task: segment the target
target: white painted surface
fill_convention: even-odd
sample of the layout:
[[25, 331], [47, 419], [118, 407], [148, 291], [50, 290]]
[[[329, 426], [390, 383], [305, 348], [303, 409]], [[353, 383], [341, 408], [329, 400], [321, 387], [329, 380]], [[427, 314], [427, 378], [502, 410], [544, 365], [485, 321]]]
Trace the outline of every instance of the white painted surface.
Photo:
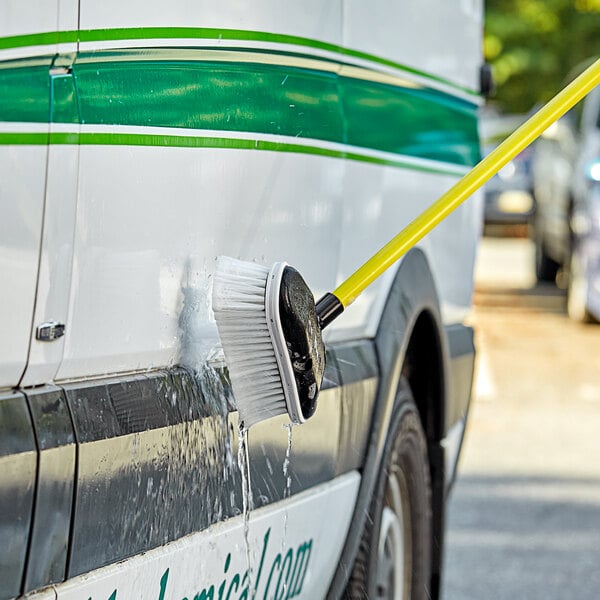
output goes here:
[[58, 25], [58, 0], [4, 0], [0, 4], [0, 36], [4, 37], [29, 34], [56, 30]]
[[[298, 571], [304, 567], [305, 575], [299, 593], [287, 597], [312, 599], [324, 598], [340, 556], [343, 543], [349, 527], [360, 481], [358, 473], [352, 472], [287, 500], [255, 511], [251, 515], [248, 534], [252, 584], [258, 598], [272, 599], [281, 595], [285, 581], [299, 583], [293, 573], [299, 548], [310, 543], [310, 550], [305, 552], [306, 562], [298, 562]], [[116, 598], [130, 598], [155, 600], [191, 598], [214, 585], [214, 597], [236, 599], [243, 595], [243, 576], [248, 567], [243, 515], [239, 516], [146, 553], [75, 578], [56, 587], [58, 600], [80, 600], [84, 598], [107, 600], [116, 589]], [[284, 560], [290, 550], [294, 561], [289, 571]], [[225, 585], [221, 597], [218, 590], [224, 580]], [[225, 573], [228, 554], [230, 562]]]
[[[71, 299], [63, 361], [58, 380], [176, 365], [186, 353], [182, 345], [192, 321], [182, 318], [184, 290], [205, 288], [220, 253], [269, 265], [283, 257], [303, 274], [317, 297], [335, 287], [455, 181], [456, 177], [312, 156], [238, 150], [167, 148], [82, 147], [80, 180]], [[471, 199], [423, 242], [436, 279], [446, 322], [461, 322], [470, 307], [472, 288], [472, 270], [480, 220], [480, 202]], [[369, 288], [326, 333], [330, 341], [374, 336], [393, 275], [392, 271]]]
[[123, 27], [194, 27], [251, 30], [309, 37], [336, 44], [341, 42], [341, 0], [333, 0], [325, 2], [321, 0], [308, 0], [304, 2], [275, 2], [271, 0], [258, 0], [251, 2], [232, 0], [217, 2], [210, 0], [170, 0], [167, 11], [162, 0], [131, 0], [126, 3], [119, 0], [109, 0], [99, 3], [94, 0], [81, 0], [81, 29], [89, 29]]
[[[330, 2], [311, 0], [307, 3], [261, 1], [248, 4], [231, 0], [217, 4], [208, 0], [175, 0], [170, 2], [168, 14], [159, 0], [148, 2], [137, 0], [124, 4], [115, 0], [99, 4], [93, 0], [82, 0], [81, 5], [81, 28], [86, 29], [129, 27], [193, 27], [249, 30], [294, 35], [341, 45], [396, 61], [401, 64], [442, 78], [478, 92], [481, 59], [483, 9], [480, 0], [454, 0], [442, 3], [432, 0], [401, 2], [382, 0], [366, 3], [355, 0], [337, 0]], [[95, 42], [84, 47], [115, 46], [112, 42]], [[133, 46], [146, 45], [143, 41], [131, 40]], [[158, 40], [154, 43], [159, 46], [170, 43]], [[231, 45], [227, 40], [216, 43]]]
[[[471, 306], [473, 290], [473, 273], [477, 247], [483, 223], [483, 193], [478, 191], [433, 230], [426, 239], [428, 255], [434, 276], [440, 301], [443, 322], [446, 324], [462, 322], [467, 316]], [[446, 191], [445, 187], [440, 194]]]
[[366, 2], [359, 0], [344, 0], [344, 23], [343, 46], [385, 57], [405, 65], [445, 79], [475, 91], [479, 91], [479, 69], [482, 63], [481, 52], [482, 39], [483, 7], [479, 0], [405, 0], [401, 2], [385, 0], [373, 0]]
[[[75, 166], [77, 155], [75, 148], [54, 148], [48, 192], [47, 233], [42, 252], [42, 270], [35, 322], [67, 319], [66, 339], [45, 345], [32, 341], [31, 364], [24, 383], [31, 384], [162, 367], [179, 363], [185, 356], [190, 320], [183, 318], [184, 295], [191, 284], [199, 294], [207, 287], [217, 254], [224, 254], [268, 264], [283, 258], [302, 272], [317, 296], [333, 288], [452, 184], [458, 176], [432, 174], [329, 158], [268, 152], [174, 148], [84, 146], [78, 172]], [[474, 60], [478, 63], [481, 9], [478, 2], [462, 0], [436, 6], [385, 2], [368, 8], [353, 0], [325, 3], [275, 5], [267, 0], [248, 8], [232, 1], [219, 4], [174, 0], [167, 9], [161, 1], [100, 4], [81, 0], [81, 28], [86, 29], [121, 27], [215, 27], [275, 32], [318, 39], [377, 54], [472, 87]], [[470, 306], [472, 265], [480, 220], [480, 200], [475, 199], [455, 213], [423, 241], [440, 293], [444, 322], [461, 322]], [[373, 336], [394, 274], [389, 272], [372, 285], [327, 333], [329, 341]], [[53, 25], [35, 25], [32, 30], [70, 29], [76, 19], [76, 0], [61, 0]], [[25, 32], [25, 16], [13, 1], [9, 32]], [[434, 61], [455, 61], [446, 73]], [[306, 144], [336, 148], [341, 145], [310, 141]], [[76, 222], [74, 218], [74, 186], [78, 187]], [[384, 153], [360, 150], [365, 154], [383, 157]], [[451, 75], [460, 64], [461, 77]], [[68, 279], [72, 259], [72, 282]]]
[[171, 148], [82, 147], [70, 314], [68, 318], [64, 360], [57, 377], [61, 379], [158, 367], [178, 363], [185, 333], [182, 329], [183, 289], [193, 279], [200, 288], [214, 269], [216, 256], [223, 254], [270, 264], [283, 256], [301, 271], [316, 294], [323, 292], [334, 282], [340, 244], [341, 190], [344, 161], [310, 156], [254, 151]]
[[0, 346], [0, 389], [16, 386], [25, 368], [31, 329], [34, 305], [42, 224], [47, 148], [43, 146], [0, 146], [0, 288], [0, 314], [2, 318], [2, 342]]
[[[31, 347], [28, 365], [21, 386], [33, 385], [54, 380], [63, 355], [65, 337], [49, 342], [42, 342], [35, 339], [35, 328], [44, 322], [53, 321], [60, 323], [67, 323], [68, 317], [70, 280], [71, 279], [77, 193], [78, 146], [51, 145], [49, 149], [48, 174], [46, 193], [43, 240], [40, 257], [37, 297], [31, 337]], [[53, 132], [61, 127], [52, 125]]]
[[[0, 5], [0, 37], [7, 37], [59, 31], [77, 30], [78, 10], [78, 0], [1, 0]], [[50, 55], [56, 52], [72, 52], [76, 50], [76, 44], [72, 43], [54, 44], [19, 47], [0, 50], [0, 60], [4, 60], [37, 55]]]
[[[344, 204], [342, 242], [337, 283], [341, 282], [457, 181], [457, 176], [426, 173], [410, 170], [376, 166], [348, 161], [344, 186]], [[478, 193], [442, 223], [419, 244], [429, 260], [439, 294], [443, 320], [447, 324], [463, 321], [471, 305], [473, 268], [477, 243], [481, 226], [482, 195]], [[341, 315], [328, 333], [329, 341], [374, 336], [396, 268], [392, 269], [373, 284]]]
[[[0, 295], [0, 313], [3, 319], [3, 342], [0, 346], [0, 388], [16, 386], [25, 368], [30, 338], [36, 336], [32, 323], [35, 301], [43, 217], [47, 162], [47, 148], [43, 146], [0, 146], [0, 284], [3, 291]], [[0, 37], [16, 36], [77, 28], [77, 0], [6, 0], [0, 3]], [[75, 44], [50, 45], [0, 50], [0, 61], [41, 54], [48, 55], [60, 50], [66, 52], [74, 50]], [[55, 298], [62, 292], [62, 281], [52, 274], [52, 281], [42, 274], [42, 285], [38, 299], [42, 304]], [[49, 132], [48, 124], [2, 123], [2, 131], [22, 131]], [[49, 215], [61, 231], [73, 235], [73, 224], [67, 220], [58, 225], [56, 219], [60, 220], [64, 213], [59, 209], [58, 214]], [[47, 372], [32, 379], [30, 383], [41, 383], [51, 380], [51, 375]], [[51, 342], [42, 352], [50, 351]], [[63, 257], [70, 252], [62, 248]], [[58, 350], [58, 357], [62, 356], [62, 350]], [[56, 355], [57, 351], [54, 347], [51, 351]], [[56, 176], [65, 174], [59, 171]]]
[[59, 31], [77, 30], [78, 26], [78, 22], [79, 0], [58, 0], [58, 27]]

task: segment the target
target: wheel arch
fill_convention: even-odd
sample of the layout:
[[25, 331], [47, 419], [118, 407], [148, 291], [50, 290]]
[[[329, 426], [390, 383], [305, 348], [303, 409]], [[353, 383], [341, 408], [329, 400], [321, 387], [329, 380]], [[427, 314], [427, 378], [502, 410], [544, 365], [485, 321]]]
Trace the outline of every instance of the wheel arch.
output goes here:
[[445, 338], [441, 333], [439, 320], [429, 309], [425, 309], [417, 316], [403, 361], [402, 374], [408, 380], [426, 438], [430, 471], [432, 524], [431, 531], [431, 569], [430, 598], [435, 599], [439, 597], [443, 555], [446, 485], [445, 452], [441, 442], [445, 433], [446, 411], [446, 398], [447, 352], [445, 346]]
[[359, 547], [361, 535], [380, 466], [399, 383], [402, 376], [406, 376], [411, 386], [428, 444], [429, 460], [432, 479], [432, 508], [433, 514], [431, 599], [438, 597], [443, 540], [444, 472], [444, 452], [440, 443], [443, 433], [445, 418], [444, 410], [447, 394], [446, 378], [448, 355], [440, 313], [437, 291], [427, 258], [421, 249], [412, 249], [405, 257], [399, 267], [387, 298], [374, 342], [378, 360], [380, 377], [367, 449], [363, 464], [361, 483], [351, 528], [348, 534], [337, 571], [330, 587], [329, 598], [338, 598], [344, 589]]
[[409, 382], [427, 440], [438, 441], [443, 437], [445, 416], [445, 373], [443, 341], [436, 318], [428, 309], [424, 309], [417, 317], [413, 326], [403, 361], [401, 373]]

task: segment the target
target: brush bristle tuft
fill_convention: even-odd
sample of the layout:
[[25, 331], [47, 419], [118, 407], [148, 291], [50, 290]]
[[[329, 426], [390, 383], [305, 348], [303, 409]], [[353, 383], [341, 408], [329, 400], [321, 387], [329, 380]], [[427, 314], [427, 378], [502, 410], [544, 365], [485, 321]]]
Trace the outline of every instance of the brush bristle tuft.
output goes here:
[[221, 256], [217, 260], [217, 268], [214, 276], [213, 291], [213, 309], [229, 372], [233, 391], [239, 414], [240, 422], [246, 428], [262, 420], [287, 412], [284, 392], [265, 312], [265, 292], [270, 269], [264, 266]]

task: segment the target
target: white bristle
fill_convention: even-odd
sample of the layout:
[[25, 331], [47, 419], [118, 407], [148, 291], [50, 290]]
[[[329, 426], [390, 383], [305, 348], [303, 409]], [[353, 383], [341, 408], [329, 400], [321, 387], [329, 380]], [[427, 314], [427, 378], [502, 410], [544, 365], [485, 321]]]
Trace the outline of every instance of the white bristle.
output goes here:
[[214, 276], [213, 293], [213, 309], [229, 372], [240, 420], [246, 428], [262, 420], [287, 412], [285, 395], [265, 312], [265, 292], [270, 269], [264, 266], [221, 256], [217, 260], [217, 269]]

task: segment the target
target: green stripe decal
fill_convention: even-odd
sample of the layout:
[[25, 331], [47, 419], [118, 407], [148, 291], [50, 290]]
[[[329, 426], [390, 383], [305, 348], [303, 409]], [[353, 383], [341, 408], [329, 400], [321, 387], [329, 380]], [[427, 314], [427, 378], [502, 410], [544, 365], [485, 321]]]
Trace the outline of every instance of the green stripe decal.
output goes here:
[[33, 62], [30, 59], [0, 63], [0, 121], [8, 121], [46, 123], [50, 120], [50, 81], [48, 73], [52, 59], [48, 58]]
[[45, 32], [39, 33], [5, 37], [0, 37], [0, 50], [36, 46], [55, 45], [59, 43], [75, 43], [79, 40], [79, 35], [77, 31], [55, 31], [53, 32]]
[[327, 51], [389, 67], [449, 86], [478, 98], [480, 93], [442, 78], [373, 54], [322, 41], [300, 36], [258, 31], [213, 28], [173, 27], [142, 27], [140, 28], [123, 28], [76, 30], [37, 33], [0, 38], [0, 50], [13, 48], [56, 44], [61, 43], [92, 42], [124, 41], [128, 40], [191, 39], [221, 40], [259, 42], [298, 46]]
[[[162, 59], [109, 53], [82, 53], [73, 67], [72, 76], [53, 77], [53, 121], [59, 123], [80, 122], [86, 125], [146, 126], [224, 131], [223, 137], [204, 137], [104, 134], [106, 142], [93, 141], [89, 143], [123, 143], [172, 146], [223, 147], [227, 132], [279, 135], [298, 139], [298, 143], [281, 144], [259, 141], [260, 149], [272, 149], [351, 158], [386, 164], [396, 163], [366, 157], [360, 153], [360, 148], [471, 167], [479, 158], [476, 105], [432, 89], [389, 84], [341, 76], [327, 70], [253, 62]], [[49, 78], [37, 67], [21, 66], [16, 61], [14, 67], [0, 69], [0, 121], [44, 122], [48, 117]], [[315, 148], [302, 142], [302, 138], [355, 146], [354, 155]], [[256, 147], [254, 141], [235, 139], [235, 148]], [[84, 144], [89, 134], [85, 133], [79, 140]], [[52, 143], [62, 143], [53, 136]]]
[[31, 133], [27, 132], [2, 132], [0, 135], [0, 145], [45, 145], [49, 143], [50, 138], [48, 133], [34, 132]]
[[149, 61], [89, 62], [94, 55], [82, 55], [82, 61], [73, 67], [82, 123], [134, 126], [157, 126], [282, 135], [290, 137], [314, 139], [469, 166], [478, 160], [478, 143], [475, 106], [437, 91], [394, 86], [337, 76], [329, 72], [274, 65], [193, 61]]
[[104, 132], [100, 133], [85, 132], [81, 133], [68, 132], [38, 133], [0, 133], [0, 145], [44, 145], [48, 143], [56, 145], [86, 145], [176, 147], [270, 151], [321, 156], [332, 158], [341, 158], [378, 165], [409, 169], [415, 171], [440, 174], [456, 175], [456, 170], [421, 165], [406, 161], [386, 159], [362, 154], [305, 145], [271, 141], [233, 138], [206, 137]]

